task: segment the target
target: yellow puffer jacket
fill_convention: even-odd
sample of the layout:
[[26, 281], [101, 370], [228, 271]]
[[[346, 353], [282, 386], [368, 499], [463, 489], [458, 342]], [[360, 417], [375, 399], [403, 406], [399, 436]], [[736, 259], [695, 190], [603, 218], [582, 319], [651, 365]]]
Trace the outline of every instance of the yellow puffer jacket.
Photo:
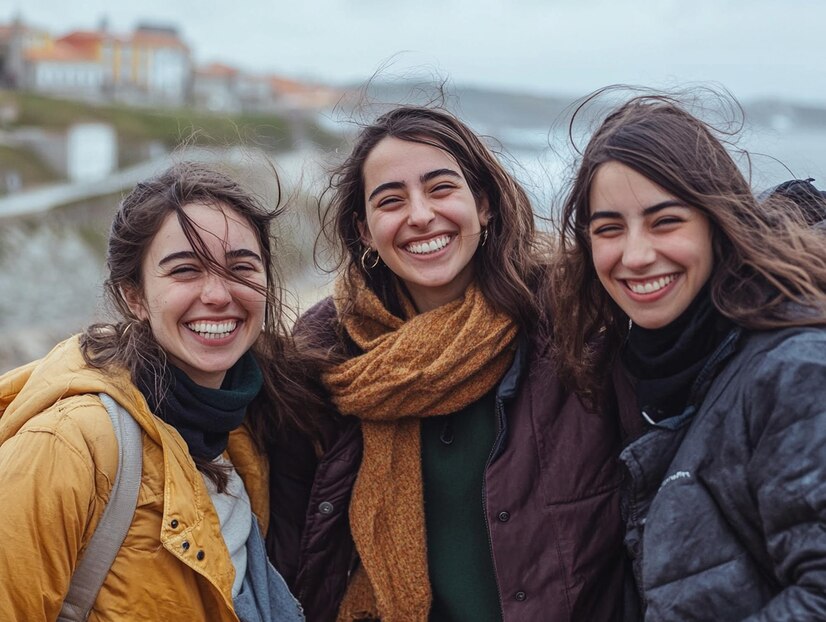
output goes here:
[[[143, 430], [143, 469], [137, 509], [124, 543], [102, 587], [89, 621], [237, 621], [230, 594], [235, 574], [210, 497], [179, 433], [153, 415], [126, 372], [106, 373], [85, 366], [76, 337], [63, 342], [41, 360], [0, 376], [0, 601], [0, 621], [55, 621], [74, 569], [101, 516], [117, 470], [117, 444], [109, 417], [97, 394], [104, 391], [131, 413]], [[231, 433], [227, 455], [243, 479], [254, 511], [263, 526], [268, 525], [268, 463], [257, 451], [245, 427]]]

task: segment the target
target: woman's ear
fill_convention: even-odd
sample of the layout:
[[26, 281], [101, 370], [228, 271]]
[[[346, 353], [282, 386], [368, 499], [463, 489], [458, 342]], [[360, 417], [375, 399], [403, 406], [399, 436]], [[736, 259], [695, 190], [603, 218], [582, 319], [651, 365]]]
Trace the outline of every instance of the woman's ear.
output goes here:
[[483, 228], [487, 226], [492, 216], [490, 208], [488, 199], [486, 195], [482, 195], [482, 196], [478, 203], [478, 210], [479, 220], [480, 224]]
[[369, 228], [364, 220], [356, 219], [356, 225], [359, 232], [360, 238], [362, 242], [366, 247], [373, 248], [372, 237]]
[[131, 286], [122, 286], [119, 288], [121, 296], [134, 316], [143, 321], [147, 320], [149, 316], [145, 304], [142, 294], [135, 288]]

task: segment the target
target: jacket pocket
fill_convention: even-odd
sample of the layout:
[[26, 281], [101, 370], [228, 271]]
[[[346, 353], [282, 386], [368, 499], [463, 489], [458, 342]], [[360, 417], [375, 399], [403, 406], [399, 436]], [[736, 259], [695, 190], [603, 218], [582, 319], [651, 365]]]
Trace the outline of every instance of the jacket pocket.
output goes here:
[[556, 395], [554, 391], [543, 391], [532, 399], [532, 408], [535, 448], [540, 468], [540, 482], [546, 506], [569, 503], [601, 495], [618, 487], [622, 478], [619, 460], [621, 437], [617, 419], [609, 415], [588, 412], [576, 396], [563, 394], [557, 388]]

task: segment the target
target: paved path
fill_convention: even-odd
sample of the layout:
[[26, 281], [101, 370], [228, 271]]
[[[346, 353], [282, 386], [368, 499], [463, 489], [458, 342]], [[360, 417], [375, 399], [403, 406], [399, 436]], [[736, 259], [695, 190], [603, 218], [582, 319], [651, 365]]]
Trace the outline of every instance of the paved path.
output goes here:
[[205, 162], [242, 164], [270, 158], [276, 165], [277, 169], [287, 182], [295, 182], [302, 177], [312, 185], [317, 181], [311, 178], [316, 174], [305, 169], [318, 170], [318, 153], [311, 150], [287, 152], [270, 156], [263, 153], [241, 148], [215, 150], [195, 148], [182, 152], [178, 152], [120, 170], [101, 180], [90, 182], [65, 182], [52, 184], [0, 198], [0, 219], [46, 212], [59, 206], [113, 193], [130, 188], [140, 181], [160, 172], [174, 162], [189, 159]]

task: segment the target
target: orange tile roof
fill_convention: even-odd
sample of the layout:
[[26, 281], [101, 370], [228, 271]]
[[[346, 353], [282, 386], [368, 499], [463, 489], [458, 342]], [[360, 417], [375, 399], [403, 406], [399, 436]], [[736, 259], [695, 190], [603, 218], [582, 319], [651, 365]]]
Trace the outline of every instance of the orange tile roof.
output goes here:
[[313, 90], [317, 87], [294, 80], [278, 76], [270, 76], [269, 80], [272, 89], [277, 92], [284, 93], [302, 93]]
[[91, 58], [97, 58], [101, 43], [108, 38], [104, 33], [88, 31], [75, 31], [56, 40], [56, 44], [61, 45], [67, 45], [76, 49], [79, 53], [88, 55]]
[[61, 42], [55, 42], [55, 44], [49, 47], [27, 50], [24, 54], [26, 60], [36, 62], [50, 61], [55, 62], [97, 62], [97, 55], [81, 48]]
[[240, 72], [237, 68], [220, 63], [212, 63], [206, 66], [199, 67], [196, 72], [198, 75], [212, 77], [231, 77], [236, 75]]
[[133, 44], [147, 47], [164, 48], [175, 48], [185, 50], [189, 49], [187, 45], [178, 37], [174, 35], [158, 32], [148, 32], [139, 30], [132, 35], [131, 40]]
[[59, 38], [58, 40], [74, 44], [80, 44], [88, 42], [99, 42], [109, 37], [107, 34], [99, 31], [83, 31], [79, 30], [77, 31], [73, 31]]

